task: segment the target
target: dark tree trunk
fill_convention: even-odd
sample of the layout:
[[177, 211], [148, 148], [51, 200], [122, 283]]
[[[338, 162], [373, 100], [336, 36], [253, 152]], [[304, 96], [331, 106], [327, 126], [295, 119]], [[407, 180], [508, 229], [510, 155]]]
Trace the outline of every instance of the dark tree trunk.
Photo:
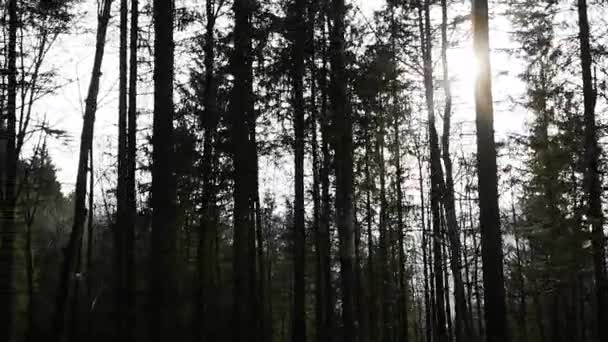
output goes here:
[[395, 172], [396, 201], [397, 219], [397, 269], [397, 283], [398, 287], [397, 292], [397, 325], [396, 330], [397, 342], [407, 342], [409, 338], [408, 321], [407, 289], [405, 275], [405, 261], [404, 240], [405, 228], [404, 223], [402, 177], [403, 172], [401, 164], [400, 117], [401, 116], [398, 96], [397, 95], [398, 78], [397, 65], [397, 49], [396, 45], [397, 33], [397, 29], [394, 6], [390, 4], [391, 14], [391, 34], [392, 68], [391, 93], [393, 104], [392, 108], [394, 137], [393, 147]]
[[15, 334], [15, 310], [16, 290], [14, 282], [15, 256], [15, 243], [18, 231], [15, 211], [16, 199], [17, 161], [18, 157], [16, 146], [16, 109], [17, 83], [17, 69], [16, 65], [17, 57], [16, 49], [18, 22], [17, 0], [8, 0], [8, 40], [7, 53], [8, 57], [7, 66], [8, 75], [6, 107], [6, 122], [0, 122], [0, 130], [6, 129], [6, 131], [0, 131], [0, 148], [4, 149], [0, 154], [7, 158], [0, 162], [5, 165], [0, 166], [0, 175], [4, 174], [4, 184], [0, 184], [0, 221], [1, 237], [0, 248], [0, 340], [12, 342]]
[[371, 131], [371, 127], [368, 126], [365, 135], [365, 172], [366, 194], [366, 214], [367, 236], [367, 240], [368, 258], [367, 262], [368, 274], [368, 300], [367, 304], [369, 313], [368, 322], [368, 331], [369, 341], [378, 336], [377, 301], [377, 293], [374, 260], [374, 248], [372, 227], [373, 223], [372, 198], [372, 194], [374, 187], [374, 179], [372, 176], [370, 168], [371, 164], [372, 144], [370, 140]]
[[424, 78], [426, 101], [428, 116], [428, 125], [430, 156], [431, 182], [431, 210], [433, 233], [434, 284], [435, 290], [435, 307], [436, 327], [435, 331], [439, 342], [443, 342], [447, 341], [446, 321], [445, 315], [444, 290], [442, 264], [441, 213], [440, 202], [442, 197], [441, 190], [441, 186], [443, 175], [441, 167], [439, 145], [437, 132], [435, 127], [434, 96], [432, 62], [432, 42], [430, 22], [430, 0], [424, 0], [424, 29], [421, 34], [424, 64]]
[[441, 0], [442, 12], [442, 24], [441, 28], [442, 36], [442, 41], [441, 56], [443, 67], [443, 84], [445, 92], [445, 104], [443, 120], [443, 129], [442, 144], [443, 152], [442, 156], [445, 169], [445, 179], [443, 195], [443, 201], [446, 214], [447, 235], [449, 239], [452, 257], [450, 259], [450, 265], [454, 281], [455, 328], [456, 342], [462, 342], [468, 341], [473, 338], [472, 329], [472, 324], [468, 317], [464, 286], [461, 271], [462, 267], [461, 260], [461, 252], [460, 229], [458, 225], [455, 206], [453, 173], [452, 163], [450, 155], [450, 138], [451, 120], [452, 100], [447, 55], [448, 44], [447, 37], [448, 13], [446, 0]]
[[388, 205], [386, 195], [386, 180], [385, 169], [384, 146], [384, 139], [385, 133], [384, 118], [380, 116], [378, 126], [376, 145], [376, 153], [377, 157], [376, 162], [379, 170], [380, 194], [379, 251], [379, 260], [381, 276], [381, 294], [382, 316], [381, 321], [382, 323], [379, 340], [383, 342], [391, 342], [393, 335], [393, 282], [389, 249], [391, 245], [391, 238], [388, 229], [388, 216], [387, 209]]
[[484, 300], [486, 327], [486, 342], [499, 342], [508, 341], [503, 264], [502, 238], [500, 227], [500, 216], [498, 202], [496, 149], [494, 138], [493, 115], [490, 60], [489, 55], [488, 10], [487, 0], [476, 0], [473, 4], [473, 11], [474, 47], [479, 65], [479, 74], [476, 81], [475, 92], [476, 105], [477, 145], [479, 196], [483, 280], [484, 286]]
[[253, 191], [250, 183], [255, 174], [252, 170], [252, 146], [253, 138], [250, 134], [254, 131], [254, 121], [252, 90], [252, 51], [251, 47], [252, 33], [251, 19], [255, 5], [255, 0], [237, 0], [232, 4], [235, 17], [234, 36], [234, 50], [230, 67], [235, 78], [230, 101], [231, 131], [234, 165], [234, 237], [233, 248], [234, 252], [233, 267], [234, 281], [233, 314], [233, 342], [243, 342], [257, 339], [257, 317], [255, 285], [255, 226], [252, 199]]
[[345, 342], [358, 342], [358, 324], [355, 313], [355, 293], [354, 289], [355, 277], [355, 251], [353, 205], [353, 156], [352, 117], [348, 107], [346, 63], [345, 52], [345, 19], [346, 9], [344, 0], [332, 0], [330, 14], [333, 20], [330, 37], [331, 80], [330, 91], [331, 107], [333, 116], [335, 152], [336, 188], [336, 223], [339, 237], [342, 295], [342, 312], [343, 326], [342, 337]]
[[425, 342], [432, 342], [433, 323], [432, 316], [432, 304], [430, 296], [429, 281], [429, 272], [427, 258], [427, 248], [428, 244], [427, 239], [428, 232], [425, 225], [427, 225], [425, 215], [426, 211], [425, 206], [424, 188], [422, 160], [422, 151], [420, 151], [420, 146], [416, 140], [416, 154], [419, 176], [420, 202], [421, 230], [422, 228], [422, 246], [423, 266], [424, 288], [425, 314]]
[[174, 53], [173, 30], [173, 17], [174, 3], [170, 0], [154, 0], [153, 7], [155, 38], [154, 61], [154, 108], [152, 170], [152, 187], [151, 200], [153, 212], [152, 223], [151, 266], [151, 281], [150, 286], [151, 296], [150, 325], [151, 341], [168, 341], [178, 335], [178, 314], [175, 301], [178, 294], [176, 274], [177, 260], [176, 250], [177, 246], [177, 230], [175, 225], [176, 207], [175, 179], [173, 167], [173, 122], [174, 108], [173, 101]]
[[126, 330], [125, 334], [127, 341], [135, 341], [136, 337], [136, 300], [135, 231], [137, 213], [136, 196], [136, 164], [137, 142], [136, 134], [137, 130], [137, 102], [138, 56], [137, 52], [138, 34], [139, 0], [131, 0], [130, 46], [129, 77], [127, 127], [126, 176], [126, 196], [124, 236], [125, 240], [125, 282], [126, 292], [125, 305], [126, 315], [125, 320]]
[[585, 149], [585, 189], [588, 199], [587, 217], [592, 229], [591, 235], [595, 283], [598, 338], [603, 341], [608, 339], [608, 279], [606, 273], [605, 238], [603, 230], [604, 219], [602, 209], [602, 186], [599, 173], [599, 158], [601, 154], [597, 139], [596, 120], [595, 116], [596, 94], [593, 83], [592, 68], [593, 63], [590, 44], [590, 31], [587, 13], [587, 0], [578, 0], [579, 37], [584, 101]]
[[328, 65], [326, 37], [326, 6], [324, 6], [321, 15], [323, 19], [321, 24], [323, 33], [322, 40], [322, 67], [320, 76], [321, 104], [321, 143], [322, 163], [320, 171], [321, 193], [321, 208], [319, 230], [316, 235], [317, 283], [316, 295], [317, 315], [317, 342], [331, 341], [334, 331], [334, 312], [333, 291], [331, 279], [331, 250], [330, 227], [331, 208], [330, 187], [330, 180], [329, 180], [331, 164], [330, 145], [330, 131], [329, 126], [330, 120], [328, 112]]
[[87, 323], [88, 339], [93, 336], [92, 332], [93, 320], [92, 312], [93, 302], [93, 261], [94, 235], [94, 177], [94, 172], [93, 147], [92, 145], [90, 150], [89, 173], [89, 182], [88, 205], [87, 234], [87, 245], [86, 250], [87, 254], [86, 259], [87, 260], [85, 277], [86, 281], [86, 295]]
[[126, 251], [125, 240], [127, 224], [127, 178], [128, 174], [127, 165], [127, 77], [128, 68], [127, 63], [127, 49], [128, 11], [127, 0], [120, 0], [119, 67], [119, 85], [118, 108], [118, 133], [117, 188], [117, 219], [113, 229], [113, 235], [114, 239], [113, 250], [114, 268], [113, 266], [114, 288], [114, 314], [116, 338], [121, 341], [127, 341], [126, 310], [126, 282], [125, 255]]
[[199, 231], [199, 242], [197, 256], [197, 263], [199, 279], [197, 298], [197, 314], [193, 323], [196, 337], [198, 341], [212, 341], [220, 339], [217, 317], [219, 306], [217, 298], [218, 294], [217, 250], [216, 239], [217, 241], [219, 219], [218, 218], [216, 178], [217, 151], [216, 151], [219, 116], [217, 105], [217, 97], [218, 89], [215, 72], [215, 47], [216, 41], [214, 32], [217, 13], [216, 0], [208, 0], [206, 4], [206, 36], [204, 48], [205, 84], [204, 110], [201, 119], [204, 137], [202, 174], [203, 180], [203, 210]]
[[[312, 194], [313, 202], [313, 216], [312, 229], [315, 238], [314, 242], [316, 255], [318, 255], [320, 226], [321, 205], [320, 182], [320, 164], [318, 134], [318, 124], [317, 91], [317, 76], [315, 31], [317, 27], [316, 17], [318, 12], [318, 1], [314, 0], [309, 2], [308, 11], [308, 19], [309, 31], [308, 42], [310, 50], [309, 66], [311, 93], [310, 105], [311, 109], [311, 134], [312, 173], [313, 175]], [[321, 305], [319, 296], [321, 284], [319, 275], [315, 273], [315, 322], [317, 340], [319, 339], [321, 325], [319, 324], [321, 315]], [[320, 272], [319, 261], [315, 259], [315, 272]]]
[[68, 244], [64, 251], [64, 258], [60, 274], [55, 311], [54, 324], [55, 341], [60, 342], [66, 341], [70, 328], [70, 309], [69, 305], [72, 301], [75, 294], [75, 275], [77, 264], [77, 260], [80, 253], [86, 218], [86, 180], [89, 152], [92, 146], [95, 118], [101, 73], [101, 67], [104, 54], [105, 42], [112, 0], [105, 0], [98, 17], [98, 21], [95, 53], [91, 79], [86, 100], [83, 126], [81, 137], [78, 168], [74, 199], [74, 221]]
[[306, 35], [306, 20], [305, 16], [306, 0], [295, 0], [292, 21], [293, 46], [292, 51], [292, 75], [295, 145], [294, 149], [295, 163], [295, 180], [294, 223], [294, 232], [293, 236], [294, 242], [294, 288], [293, 325], [292, 342], [306, 342], [305, 284], [305, 224], [304, 191], [304, 146], [305, 114], [304, 91], [305, 55]]

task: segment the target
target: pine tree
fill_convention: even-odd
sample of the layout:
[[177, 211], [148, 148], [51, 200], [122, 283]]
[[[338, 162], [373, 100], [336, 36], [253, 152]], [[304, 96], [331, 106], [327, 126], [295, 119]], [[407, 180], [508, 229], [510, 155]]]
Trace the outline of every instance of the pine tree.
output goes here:
[[479, 64], [479, 74], [476, 81], [475, 92], [477, 139], [477, 147], [480, 217], [482, 262], [484, 293], [486, 332], [486, 341], [493, 342], [508, 341], [503, 264], [502, 239], [500, 225], [500, 216], [498, 202], [496, 150], [494, 138], [491, 74], [489, 51], [488, 0], [475, 0], [472, 11], [474, 47], [476, 57]]
[[291, 32], [293, 41], [292, 54], [292, 68], [294, 123], [295, 142], [294, 146], [295, 160], [295, 168], [294, 235], [294, 312], [293, 316], [294, 324], [292, 336], [294, 342], [304, 342], [306, 338], [305, 288], [305, 219], [304, 196], [304, 144], [305, 114], [304, 91], [305, 55], [306, 33], [306, 20], [305, 16], [306, 0], [294, 0]]
[[177, 292], [177, 273], [175, 269], [177, 265], [177, 249], [176, 205], [175, 178], [173, 170], [173, 122], [174, 114], [173, 95], [174, 65], [173, 21], [174, 5], [173, 1], [155, 0], [153, 4], [154, 27], [155, 31], [154, 52], [154, 111], [153, 136], [151, 205], [152, 209], [151, 271], [150, 288], [150, 340], [155, 341], [164, 341], [171, 340], [178, 332], [178, 318], [176, 310], [175, 299]]
[[592, 67], [593, 62], [590, 45], [590, 31], [587, 13], [587, 0], [578, 0], [579, 39], [580, 43], [580, 53], [584, 101], [585, 149], [585, 189], [587, 194], [588, 208], [587, 214], [592, 230], [593, 265], [594, 269], [597, 312], [598, 336], [600, 340], [608, 339], [608, 330], [606, 326], [608, 322], [608, 279], [606, 272], [605, 250], [606, 246], [603, 223], [601, 183], [599, 173], [599, 163], [600, 149], [597, 139], [597, 132], [595, 119], [596, 91], [593, 84]]
[[336, 196], [335, 200], [336, 214], [336, 225], [338, 230], [340, 254], [342, 297], [342, 314], [343, 326], [342, 337], [345, 342], [356, 342], [358, 335], [358, 324], [355, 312], [355, 239], [353, 197], [353, 156], [352, 117], [348, 106], [345, 49], [345, 19], [346, 9], [344, 0], [332, 0], [329, 14], [332, 19], [332, 25], [330, 35], [331, 84], [329, 93], [333, 118], [334, 141], [335, 147]]

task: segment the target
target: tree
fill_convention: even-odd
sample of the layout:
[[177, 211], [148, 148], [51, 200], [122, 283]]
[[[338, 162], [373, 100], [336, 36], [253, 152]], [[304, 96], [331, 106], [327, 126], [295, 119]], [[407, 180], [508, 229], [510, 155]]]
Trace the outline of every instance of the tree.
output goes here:
[[[438, 136], [435, 125], [434, 100], [433, 72], [432, 65], [432, 45], [430, 13], [430, 0], [424, 0], [424, 5], [419, 3], [420, 28], [421, 44], [423, 57], [424, 71], [424, 80], [426, 104], [428, 117], [428, 128], [430, 157], [431, 191], [430, 198], [432, 225], [432, 235], [434, 279], [435, 304], [434, 308], [435, 324], [435, 333], [439, 342], [443, 342], [448, 340], [446, 327], [444, 285], [442, 266], [441, 216], [441, 209], [440, 204], [442, 193], [443, 172], [441, 166]], [[421, 17], [424, 12], [424, 19]]]
[[173, 97], [174, 58], [173, 23], [174, 1], [154, 0], [153, 8], [155, 36], [154, 63], [154, 112], [153, 135], [151, 206], [152, 206], [151, 272], [150, 288], [151, 292], [150, 329], [150, 334], [149, 338], [153, 341], [166, 341], [172, 339], [178, 332], [178, 320], [175, 302], [175, 297], [177, 293], [176, 253], [177, 243], [177, 230], [175, 225], [176, 205], [175, 180], [173, 169], [173, 118], [174, 114]]
[[136, 332], [136, 273], [135, 264], [136, 260], [135, 249], [135, 231], [137, 212], [136, 189], [136, 168], [137, 146], [137, 102], [138, 68], [139, 0], [131, 0], [131, 18], [130, 37], [128, 102], [127, 125], [127, 145], [125, 163], [126, 161], [126, 195], [124, 236], [125, 256], [124, 254], [125, 270], [125, 282], [126, 292], [125, 294], [127, 341], [135, 341]]
[[234, 168], [234, 234], [233, 249], [234, 253], [233, 266], [234, 281], [233, 314], [233, 342], [241, 342], [248, 341], [251, 335], [257, 336], [256, 326], [255, 261], [255, 225], [253, 221], [252, 191], [251, 180], [255, 175], [256, 164], [252, 163], [252, 144], [254, 140], [250, 133], [255, 133], [252, 90], [252, 31], [251, 18], [256, 4], [255, 0], [236, 0], [233, 4], [233, 10], [235, 18], [234, 35], [234, 49], [230, 67], [234, 78], [234, 82], [230, 97], [231, 133]]
[[75, 274], [78, 265], [87, 210], [86, 205], [86, 191], [88, 159], [92, 146], [95, 116], [97, 108], [97, 100], [101, 75], [101, 67], [104, 54], [106, 34], [109, 20], [112, 0], [106, 0], [99, 6], [96, 43], [94, 60], [89, 87], [86, 100], [82, 132], [80, 143], [79, 160], [74, 199], [74, 221], [68, 244], [64, 251], [64, 259], [61, 267], [60, 280], [58, 287], [54, 321], [55, 342], [66, 342], [70, 328], [70, 309], [68, 305], [72, 302], [75, 295]]
[[598, 146], [596, 124], [595, 120], [596, 90], [593, 85], [592, 66], [593, 62], [591, 54], [589, 24], [587, 16], [587, 0], [578, 0], [579, 39], [584, 101], [585, 149], [585, 189], [587, 196], [587, 216], [591, 226], [591, 237], [593, 252], [593, 261], [597, 307], [598, 336], [600, 340], [608, 339], [608, 331], [605, 326], [608, 322], [608, 278], [606, 274], [605, 247], [605, 238], [603, 226], [603, 218], [601, 198], [602, 194], [599, 173], [599, 165], [600, 147]]
[[205, 84], [204, 110], [201, 119], [204, 131], [203, 163], [202, 167], [203, 189], [204, 196], [203, 201], [203, 216], [201, 220], [199, 235], [198, 260], [199, 285], [197, 303], [199, 312], [194, 321], [195, 333], [200, 341], [217, 340], [219, 336], [218, 322], [215, 316], [219, 306], [217, 298], [218, 290], [217, 257], [217, 240], [219, 220], [219, 210], [216, 205], [218, 198], [217, 180], [218, 128], [220, 117], [218, 110], [218, 83], [215, 65], [216, 48], [215, 25], [221, 5], [212, 0], [206, 2], [206, 23], [205, 40], [203, 49], [205, 54], [204, 60], [205, 70], [204, 78]]
[[477, 156], [480, 216], [482, 263], [484, 294], [486, 330], [486, 341], [491, 342], [508, 341], [503, 264], [502, 239], [500, 227], [500, 215], [498, 201], [496, 149], [494, 138], [491, 74], [489, 51], [488, 6], [487, 0], [476, 0], [472, 7], [474, 48], [479, 70], [475, 85], [475, 96], [477, 139]]
[[319, 173], [321, 190], [319, 224], [319, 228], [315, 235], [316, 265], [316, 286], [315, 293], [317, 342], [329, 341], [333, 333], [334, 321], [334, 297], [332, 284], [331, 261], [331, 237], [330, 233], [331, 209], [330, 186], [330, 176], [332, 161], [330, 150], [331, 133], [330, 128], [330, 114], [328, 106], [328, 97], [329, 89], [327, 80], [328, 76], [328, 56], [326, 27], [328, 23], [329, 14], [327, 10], [328, 2], [319, 2], [324, 5], [320, 9], [322, 35], [321, 52], [322, 65], [319, 77], [320, 94], [321, 98], [320, 119], [321, 143], [321, 163]]
[[335, 200], [336, 214], [336, 225], [338, 230], [340, 254], [342, 294], [342, 311], [343, 327], [342, 336], [345, 341], [356, 342], [358, 334], [358, 324], [355, 313], [355, 243], [353, 197], [353, 153], [352, 120], [350, 111], [348, 107], [347, 88], [347, 76], [345, 68], [345, 25], [344, 21], [346, 10], [344, 0], [332, 0], [329, 14], [332, 19], [332, 25], [330, 35], [331, 80], [329, 93], [333, 118], [333, 140], [335, 147], [336, 196]]
[[304, 142], [305, 118], [304, 85], [306, 30], [306, 20], [305, 16], [306, 0], [296, 0], [293, 5], [292, 28], [292, 68], [294, 123], [295, 142], [294, 146], [295, 160], [295, 168], [294, 235], [294, 317], [294, 324], [292, 336], [294, 342], [306, 342], [305, 284], [305, 219], [304, 196]]
[[118, 118], [118, 138], [117, 171], [118, 178], [117, 183], [117, 214], [116, 223], [113, 228], [114, 242], [113, 250], [114, 266], [114, 291], [115, 309], [116, 331], [120, 340], [127, 340], [126, 309], [126, 262], [125, 257], [127, 252], [126, 239], [126, 233], [128, 221], [127, 184], [128, 178], [127, 151], [128, 147], [127, 116], [127, 90], [128, 74], [127, 55], [128, 23], [128, 8], [126, 0], [120, 1], [119, 77]]
[[443, 205], [446, 212], [446, 222], [451, 252], [450, 264], [452, 273], [454, 280], [454, 288], [456, 341], [466, 341], [473, 338], [472, 327], [472, 323], [466, 306], [464, 284], [462, 278], [462, 273], [460, 230], [458, 224], [455, 203], [455, 195], [453, 175], [453, 166], [450, 154], [450, 136], [452, 108], [452, 99], [450, 79], [447, 54], [448, 44], [447, 32], [448, 18], [448, 6], [446, 0], [441, 0], [442, 14], [441, 37], [442, 37], [441, 56], [443, 67], [443, 84], [445, 96], [445, 105], [443, 118], [442, 155], [443, 162], [445, 169], [445, 182], [442, 178]]
[[14, 307], [16, 294], [14, 282], [15, 239], [18, 232], [15, 213], [16, 197], [17, 164], [18, 158], [16, 147], [16, 119], [17, 75], [17, 53], [16, 49], [18, 22], [17, 0], [8, 0], [8, 16], [9, 20], [8, 31], [8, 42], [7, 51], [8, 57], [7, 70], [8, 76], [7, 89], [6, 122], [0, 122], [0, 146], [1, 150], [0, 155], [4, 156], [2, 173], [3, 178], [0, 214], [2, 234], [0, 252], [0, 332], [0, 337], [7, 341], [12, 341], [14, 337], [15, 327]]

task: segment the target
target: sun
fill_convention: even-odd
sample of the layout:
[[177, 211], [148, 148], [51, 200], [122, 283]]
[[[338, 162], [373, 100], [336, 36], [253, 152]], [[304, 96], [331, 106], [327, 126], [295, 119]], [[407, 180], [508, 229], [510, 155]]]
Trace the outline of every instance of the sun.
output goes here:
[[449, 50], [447, 55], [450, 75], [450, 79], [452, 80], [452, 84], [455, 89], [473, 89], [479, 72], [479, 64], [472, 48], [468, 46], [461, 47], [457, 47]]

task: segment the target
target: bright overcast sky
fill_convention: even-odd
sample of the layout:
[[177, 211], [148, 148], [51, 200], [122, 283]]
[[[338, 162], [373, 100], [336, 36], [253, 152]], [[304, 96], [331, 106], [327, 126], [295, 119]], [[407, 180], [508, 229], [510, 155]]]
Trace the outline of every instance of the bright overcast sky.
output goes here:
[[[53, 141], [49, 143], [50, 153], [58, 169], [58, 177], [65, 193], [71, 191], [76, 177], [80, 131], [82, 124], [82, 108], [88, 85], [92, 60], [94, 52], [95, 20], [93, 11], [77, 23], [81, 27], [74, 33], [62, 36], [53, 48], [48, 59], [58, 71], [59, 81], [68, 83], [56, 95], [47, 97], [38, 103], [36, 111], [39, 116], [45, 115], [55, 128], [67, 130], [72, 138], [68, 143]], [[113, 20], [114, 24], [108, 34], [108, 42], [103, 67], [103, 72], [95, 132], [96, 163], [100, 163], [106, 167], [112, 164], [112, 160], [107, 156], [107, 152], [114, 152], [115, 138], [117, 115], [117, 100], [118, 40], [116, 24], [118, 15], [114, 15]], [[521, 115], [513, 114], [507, 100], [509, 96], [519, 96], [514, 90], [524, 88], [516, 79], [512, 65], [517, 64], [506, 54], [493, 53], [492, 57], [496, 111], [496, 129], [498, 134], [521, 129], [524, 121]], [[455, 107], [455, 121], [472, 121], [473, 79], [474, 75], [471, 42], [466, 42], [448, 52], [454, 79]], [[505, 28], [510, 25], [506, 19], [500, 17], [492, 22], [491, 43], [493, 49], [501, 49], [512, 45]], [[371, 20], [374, 10], [379, 8], [384, 4], [384, 0], [353, 0], [361, 9], [365, 16]], [[137, 107], [144, 108], [151, 108], [150, 96], [141, 96]], [[85, 0], [90, 8], [95, 1]], [[84, 27], [88, 33], [81, 33]], [[511, 72], [504, 77], [506, 71]]]

